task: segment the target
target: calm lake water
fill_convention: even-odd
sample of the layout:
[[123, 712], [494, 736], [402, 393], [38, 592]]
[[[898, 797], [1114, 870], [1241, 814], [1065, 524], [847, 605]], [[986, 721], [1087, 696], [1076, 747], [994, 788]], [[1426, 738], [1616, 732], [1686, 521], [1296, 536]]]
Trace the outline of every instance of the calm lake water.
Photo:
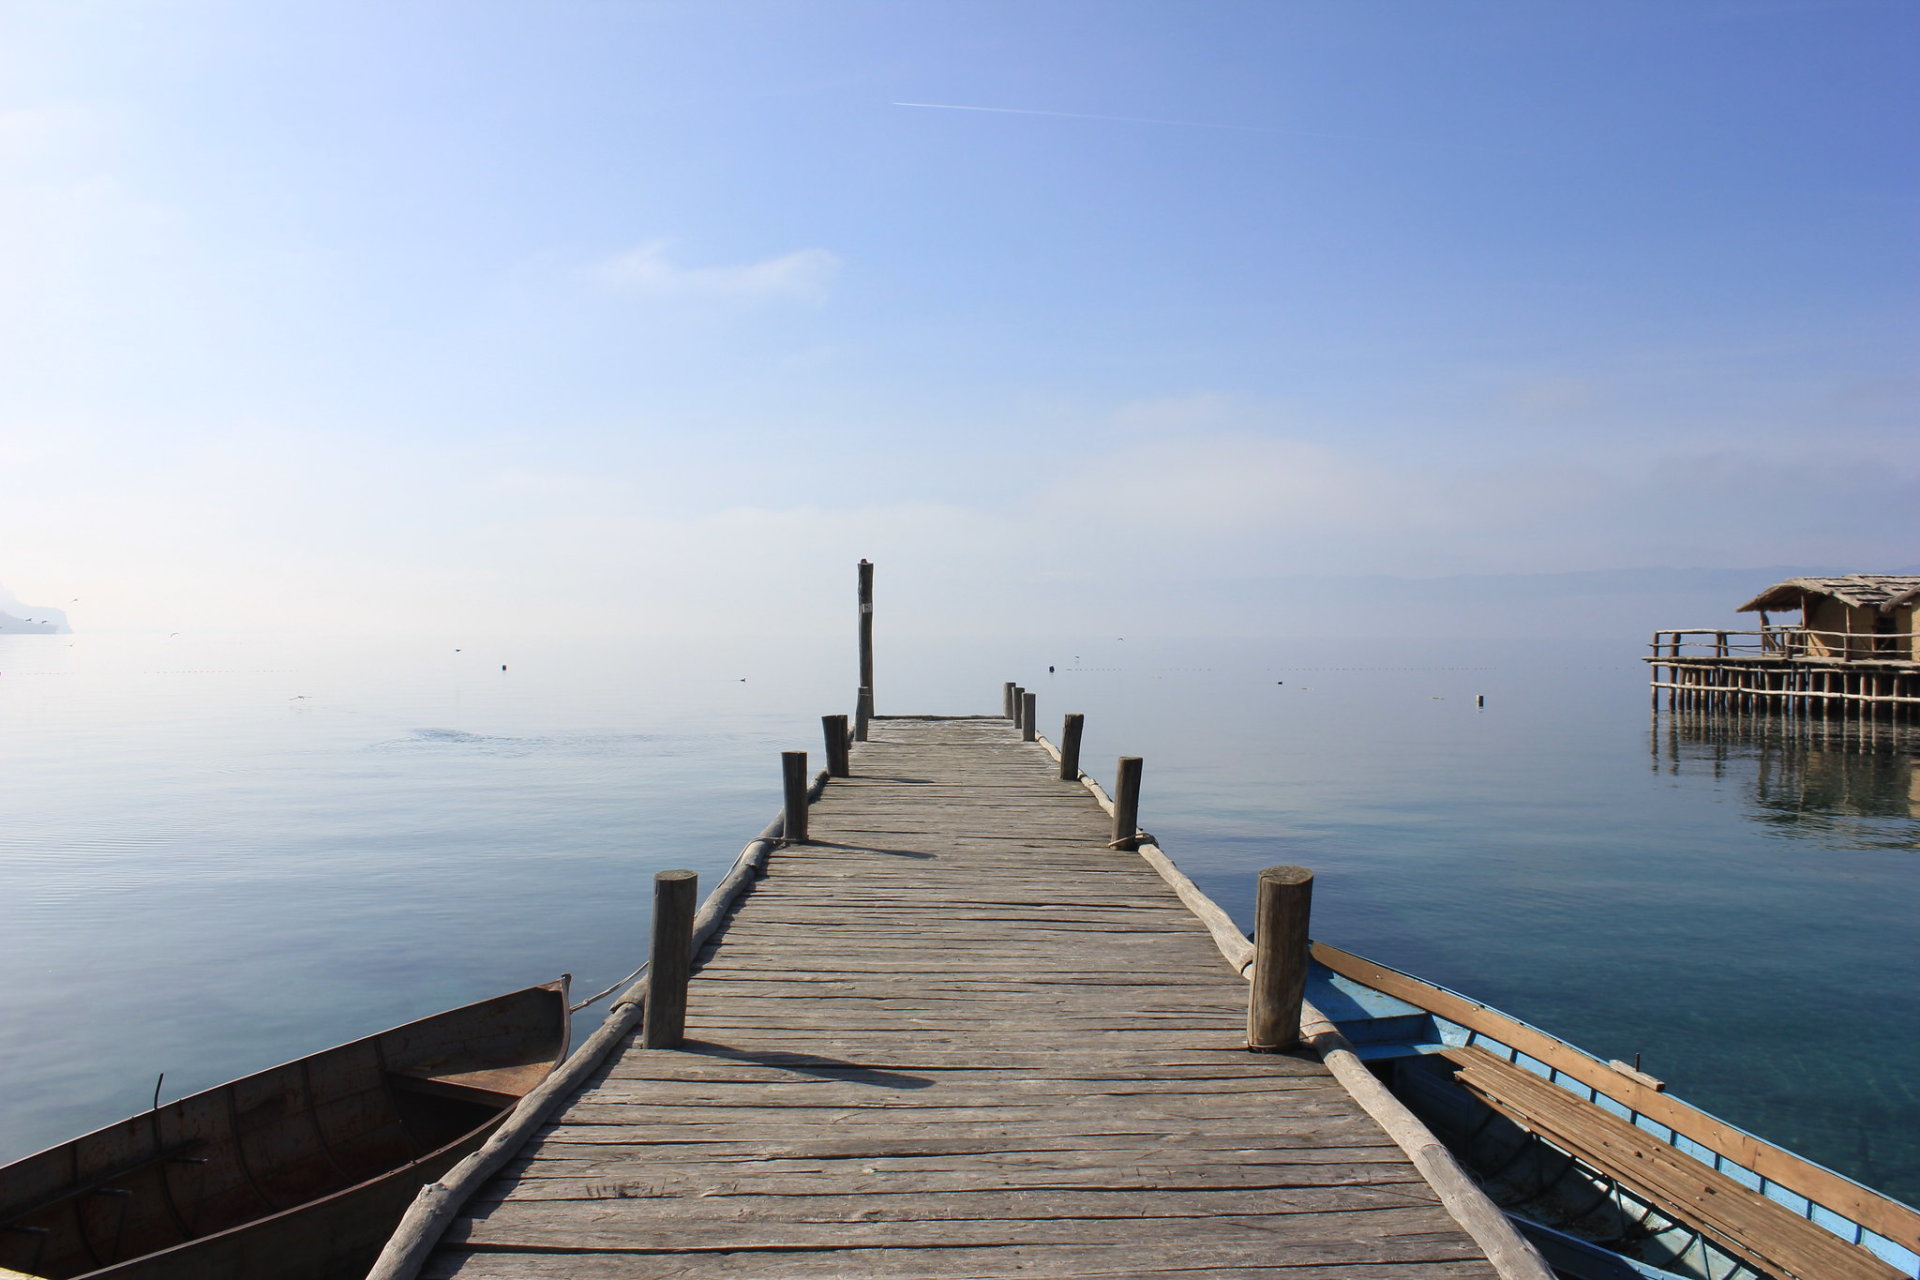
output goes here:
[[[6, 905], [0, 964], [0, 1156], [7, 1160], [147, 1107], [161, 1072], [166, 1099], [445, 1007], [571, 972], [582, 993], [613, 983], [643, 956], [652, 872], [694, 867], [708, 886], [779, 806], [778, 750], [818, 747], [820, 713], [851, 709], [852, 646], [771, 637], [720, 643], [414, 642], [341, 648], [294, 641], [0, 636], [0, 878]], [[1909, 733], [1827, 731], [1786, 722], [1652, 718], [1637, 645], [1435, 642], [1409, 653], [1381, 643], [1327, 640], [954, 642], [891, 641], [881, 635], [881, 712], [993, 713], [1008, 678], [1038, 691], [1042, 726], [1087, 713], [1086, 767], [1106, 781], [1118, 753], [1146, 757], [1142, 822], [1206, 890], [1246, 921], [1254, 872], [1280, 862], [1316, 869], [1315, 935], [1467, 992], [1608, 1057], [1633, 1058], [1708, 1109], [1910, 1202], [1920, 1200], [1920, 1008], [1914, 903], [1920, 896], [1920, 747]]]

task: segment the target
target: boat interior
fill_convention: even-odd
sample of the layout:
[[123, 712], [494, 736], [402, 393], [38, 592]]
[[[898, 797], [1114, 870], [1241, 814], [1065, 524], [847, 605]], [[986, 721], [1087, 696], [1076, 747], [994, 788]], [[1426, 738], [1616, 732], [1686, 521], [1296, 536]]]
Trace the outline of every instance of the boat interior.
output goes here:
[[565, 997], [547, 988], [532, 988], [349, 1043], [156, 1108], [0, 1169], [0, 1267], [49, 1280], [71, 1280], [311, 1205], [400, 1171], [488, 1129], [547, 1074], [565, 1050]]
[[1914, 1211], [1666, 1095], [1664, 1084], [1627, 1064], [1604, 1062], [1525, 1024], [1454, 993], [1322, 944], [1315, 944], [1306, 997], [1340, 1028], [1375, 1075], [1420, 1118], [1568, 1280], [1900, 1280], [1914, 1275], [1915, 1252], [1903, 1242], [1920, 1222]]

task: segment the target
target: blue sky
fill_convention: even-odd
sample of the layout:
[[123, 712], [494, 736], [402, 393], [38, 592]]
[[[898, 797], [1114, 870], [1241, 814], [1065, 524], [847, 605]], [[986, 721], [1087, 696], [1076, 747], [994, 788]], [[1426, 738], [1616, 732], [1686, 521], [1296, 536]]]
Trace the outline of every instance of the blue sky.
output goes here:
[[1185, 628], [1290, 626], [1246, 602], [1290, 574], [1450, 575], [1796, 563], [1883, 571], [1920, 560], [1920, 470], [1914, 459], [1920, 8], [1909, 0], [1139, 3], [60, 3], [0, 2], [0, 580], [24, 600], [80, 599], [78, 628], [313, 625], [376, 616], [404, 629], [482, 626], [510, 601], [596, 629], [693, 631], [742, 625], [768, 600], [802, 595], [796, 625], [839, 626], [846, 564], [865, 554], [922, 588], [919, 623], [1002, 631], [1104, 628], [1117, 600], [1141, 616], [1178, 599]]

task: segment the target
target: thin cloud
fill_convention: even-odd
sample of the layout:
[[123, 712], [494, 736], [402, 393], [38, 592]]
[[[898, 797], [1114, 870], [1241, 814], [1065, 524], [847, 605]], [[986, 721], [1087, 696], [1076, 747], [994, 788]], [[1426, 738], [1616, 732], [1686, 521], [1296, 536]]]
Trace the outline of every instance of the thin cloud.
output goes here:
[[719, 298], [749, 301], [788, 299], [817, 302], [825, 298], [843, 262], [838, 256], [821, 248], [808, 248], [756, 262], [713, 266], [683, 266], [669, 258], [670, 240], [655, 240], [597, 262], [588, 269], [588, 277], [604, 288], [620, 292], [656, 296]]
[[1099, 114], [1077, 113], [1044, 110], [973, 105], [896, 101], [889, 104], [898, 107], [1006, 114], [1127, 123], [1136, 123], [1195, 128], [1261, 132], [1276, 132], [1261, 126]]

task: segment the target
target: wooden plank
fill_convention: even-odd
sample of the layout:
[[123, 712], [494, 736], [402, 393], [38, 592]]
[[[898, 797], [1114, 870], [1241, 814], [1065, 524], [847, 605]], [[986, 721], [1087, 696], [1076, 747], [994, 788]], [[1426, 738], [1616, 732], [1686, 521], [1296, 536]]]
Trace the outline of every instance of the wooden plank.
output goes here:
[[[548, 1204], [588, 1205], [613, 1200], [634, 1202], [620, 1206], [623, 1219], [637, 1223], [805, 1222], [809, 1223], [1051, 1220], [1113, 1218], [1120, 1199], [1104, 1186], [973, 1189], [959, 1195], [926, 1197], [919, 1189], [837, 1192], [761, 1193], [728, 1181], [716, 1193], [687, 1198], [676, 1185], [587, 1173], [521, 1185], [510, 1211], [543, 1212], [526, 1207]], [[1166, 1218], [1354, 1213], [1390, 1208], [1436, 1207], [1431, 1197], [1421, 1198], [1408, 1186], [1244, 1187], [1173, 1187], [1155, 1192], [1152, 1203], [1153, 1217]], [[488, 1209], [489, 1221], [504, 1227], [510, 1208]]]
[[[555, 1139], [546, 1153], [517, 1167], [517, 1185], [543, 1178], [613, 1173], [701, 1184], [703, 1178], [726, 1176], [725, 1186], [755, 1185], [788, 1190], [824, 1191], [843, 1185], [905, 1193], [943, 1179], [943, 1188], [967, 1191], [991, 1187], [1103, 1186], [1109, 1189], [1171, 1189], [1178, 1184], [1243, 1187], [1329, 1183], [1377, 1184], [1396, 1181], [1374, 1166], [1395, 1158], [1393, 1147], [1380, 1143], [1340, 1146], [1336, 1137], [1314, 1132], [1292, 1148], [1221, 1135], [1202, 1148], [1179, 1143], [1179, 1134], [1160, 1139], [1106, 1134], [1060, 1136], [1043, 1148], [1044, 1135], [1017, 1135], [996, 1140], [1012, 1150], [994, 1150], [995, 1141], [946, 1140], [924, 1154], [891, 1154], [882, 1132], [873, 1136], [874, 1152], [840, 1156], [803, 1154], [756, 1157], [732, 1144], [709, 1143], [693, 1133], [682, 1143], [662, 1142], [656, 1152], [643, 1142], [569, 1144]], [[818, 1140], [784, 1144], [770, 1139], [769, 1150], [811, 1152]], [[839, 1146], [857, 1151], [859, 1145], [851, 1136], [839, 1140]]]
[[[730, 1223], [720, 1232], [703, 1223], [646, 1222], [643, 1236], [608, 1212], [609, 1203], [548, 1202], [537, 1206], [539, 1213], [516, 1214], [505, 1204], [484, 1217], [467, 1217], [448, 1235], [448, 1244], [580, 1253], [613, 1250], [721, 1255], [764, 1250], [830, 1250], [839, 1254], [870, 1248], [896, 1249], [1084, 1245], [1098, 1242], [1123, 1222], [1135, 1238], [1130, 1252], [1143, 1257], [1193, 1257], [1196, 1244], [1206, 1243], [1208, 1253], [1247, 1256], [1282, 1248], [1299, 1263], [1384, 1262], [1418, 1263], [1475, 1256], [1472, 1248], [1438, 1209], [1403, 1208], [1362, 1214], [1219, 1216], [1198, 1219], [1140, 1215], [1043, 1221], [812, 1222]], [[1380, 1234], [1380, 1220], [1390, 1215], [1408, 1220], [1408, 1230]]]
[[937, 1081], [956, 1090], [972, 1086], [995, 1089], [1034, 1088], [1120, 1081], [1136, 1088], [1203, 1086], [1210, 1082], [1285, 1080], [1297, 1075], [1316, 1076], [1311, 1063], [1287, 1058], [1288, 1069], [1249, 1077], [1236, 1063], [1178, 1062], [1155, 1057], [1121, 1058], [1106, 1056], [1095, 1062], [1077, 1054], [1068, 1064], [1049, 1060], [1052, 1055], [1040, 1054], [1021, 1065], [947, 1063], [889, 1068], [841, 1060], [812, 1061], [791, 1055], [721, 1056], [678, 1064], [652, 1062], [634, 1055], [610, 1065], [600, 1079], [648, 1081], [693, 1086], [708, 1082], [745, 1085], [755, 1083], [801, 1084], [815, 1082], [861, 1087], [925, 1088]]
[[[584, 1100], [643, 1100], [653, 1105], [706, 1105], [733, 1099], [756, 1105], [778, 1105], [815, 1100], [836, 1100], [893, 1105], [935, 1086], [931, 1078], [879, 1085], [867, 1079], [812, 1075], [755, 1075], [738, 1065], [717, 1071], [705, 1080], [611, 1073], [578, 1095]], [[1088, 1099], [1178, 1097], [1200, 1096], [1254, 1099], [1269, 1106], [1272, 1099], [1325, 1087], [1319, 1077], [1254, 1077], [1186, 1074], [1152, 1079], [1093, 1077], [1083, 1073], [1068, 1077], [1030, 1078], [999, 1072], [947, 1073], [934, 1093], [947, 1101], [997, 1098]]]
[[1346, 1116], [1311, 1125], [1292, 1126], [1284, 1133], [1264, 1134], [1254, 1143], [1230, 1134], [1202, 1131], [1157, 1136], [1104, 1132], [1075, 1135], [1046, 1135], [1023, 1132], [997, 1137], [969, 1136], [946, 1132], [930, 1136], [902, 1136], [899, 1132], [863, 1134], [807, 1132], [794, 1141], [737, 1135], [689, 1134], [677, 1140], [647, 1135], [630, 1142], [592, 1132], [575, 1137], [550, 1131], [542, 1143], [523, 1152], [518, 1163], [526, 1168], [547, 1160], [701, 1159], [763, 1161], [771, 1168], [784, 1161], [798, 1161], [817, 1168], [834, 1161], [904, 1161], [903, 1168], [920, 1167], [925, 1160], [967, 1156], [982, 1163], [1043, 1163], [1050, 1153], [1071, 1152], [1071, 1160], [1084, 1164], [1106, 1159], [1126, 1163], [1179, 1161], [1187, 1156], [1228, 1168], [1218, 1157], [1220, 1152], [1238, 1152], [1253, 1163], [1269, 1155], [1278, 1160], [1295, 1160], [1298, 1151], [1311, 1148], [1332, 1152], [1364, 1146], [1391, 1146], [1385, 1136]]
[[[546, 1137], [581, 1141], [590, 1130], [598, 1130], [604, 1140], [643, 1141], [651, 1134], [667, 1138], [678, 1132], [691, 1135], [710, 1134], [722, 1119], [753, 1123], [769, 1142], [802, 1140], [828, 1126], [837, 1132], [850, 1135], [896, 1128], [904, 1118], [861, 1109], [842, 1108], [802, 1117], [780, 1118], [761, 1112], [747, 1116], [741, 1114], [704, 1121], [666, 1116], [631, 1122], [603, 1114], [592, 1119], [568, 1120], [551, 1131]], [[1176, 1137], [1194, 1129], [1192, 1121], [1177, 1117], [1148, 1117], [1104, 1118], [1096, 1113], [1079, 1120], [1045, 1120], [1046, 1108], [1036, 1108], [1025, 1114], [1004, 1113], [990, 1118], [949, 1118], [944, 1131], [973, 1137], [1054, 1136], [1113, 1134]], [[1257, 1120], [1219, 1119], [1207, 1127], [1218, 1136], [1241, 1138], [1243, 1145], [1274, 1136], [1277, 1126]], [[1322, 1109], [1313, 1119], [1340, 1113], [1337, 1105]]]
[[[969, 1280], [1001, 1280], [1012, 1274], [1072, 1280], [1151, 1280], [1154, 1276], [1193, 1280], [1201, 1272], [1210, 1280], [1411, 1280], [1405, 1263], [1304, 1265], [1276, 1259], [1272, 1244], [1264, 1250], [1243, 1251], [1237, 1261], [1227, 1262], [1215, 1252], [1198, 1256], [1144, 1258], [1120, 1245], [972, 1250], [861, 1249], [828, 1253], [749, 1253], [700, 1259], [699, 1275], [722, 1280]], [[513, 1254], [449, 1248], [421, 1273], [424, 1280], [682, 1280], [690, 1274], [684, 1255], [636, 1253]], [[1484, 1259], [1425, 1261], [1417, 1273], [1420, 1280], [1479, 1280], [1487, 1273]]]

